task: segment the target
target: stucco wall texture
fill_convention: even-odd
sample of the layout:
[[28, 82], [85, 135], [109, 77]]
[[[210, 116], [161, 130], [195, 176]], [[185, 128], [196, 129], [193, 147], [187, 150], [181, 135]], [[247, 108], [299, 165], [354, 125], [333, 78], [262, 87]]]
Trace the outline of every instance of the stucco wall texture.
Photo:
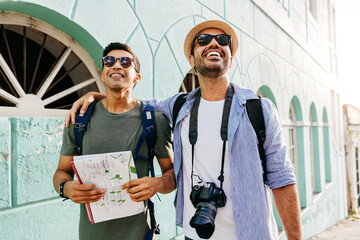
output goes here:
[[[306, 1], [301, 0], [285, 1], [271, 0], [265, 1], [253, 0], [104, 0], [30, 0], [26, 1], [0, 1], [0, 13], [19, 12], [47, 22], [74, 38], [93, 58], [94, 62], [99, 63], [101, 52], [95, 45], [104, 47], [110, 42], [116, 41], [128, 43], [140, 59], [142, 66], [142, 80], [133, 91], [136, 98], [163, 98], [177, 93], [183, 79], [190, 69], [188, 62], [183, 53], [183, 41], [188, 31], [198, 23], [207, 19], [218, 19], [226, 21], [234, 27], [239, 39], [239, 50], [236, 55], [229, 73], [230, 80], [255, 91], [265, 86], [276, 103], [283, 126], [285, 139], [289, 141], [289, 111], [291, 103], [295, 105], [298, 135], [298, 161], [303, 173], [299, 179], [303, 207], [302, 216], [304, 238], [308, 238], [332, 225], [346, 216], [346, 190], [343, 145], [342, 134], [343, 130], [341, 116], [342, 112], [336, 95], [338, 83], [332, 59], [334, 52], [332, 45], [329, 41], [329, 24], [326, 11], [328, 1], [322, 0], [318, 1], [319, 17], [316, 24], [310, 19]], [[0, 116], [0, 208], [0, 239], [77, 239], [78, 206], [69, 201], [62, 202], [53, 189], [52, 176], [56, 168], [60, 150], [63, 122], [62, 118], [16, 118]], [[157, 218], [160, 223], [162, 232], [158, 239], [169, 239], [181, 234], [182, 229], [175, 227], [173, 201], [175, 193], [161, 196], [161, 203], [156, 198]], [[310, 119], [311, 112], [316, 112], [320, 166], [321, 192], [313, 197], [311, 178]], [[329, 119], [329, 151], [332, 181], [325, 182], [324, 152], [323, 111]], [[86, 38], [97, 40], [97, 44], [87, 44]], [[283, 233], [279, 239], [287, 239]]]
[[[70, 203], [62, 203], [58, 198], [52, 186], [52, 177], [57, 165], [62, 139], [63, 119], [55, 118], [6, 118], [0, 117], [0, 170], [2, 178], [0, 182], [0, 189], [1, 193], [0, 202], [1, 209], [0, 214], [0, 239], [47, 239], [52, 236], [58, 235], [59, 239], [65, 239], [73, 234], [73, 226], [77, 224], [77, 207]], [[59, 212], [63, 207], [60, 205], [64, 205], [67, 210]], [[57, 228], [58, 223], [63, 230]], [[67, 221], [59, 221], [59, 218], [65, 220]]]

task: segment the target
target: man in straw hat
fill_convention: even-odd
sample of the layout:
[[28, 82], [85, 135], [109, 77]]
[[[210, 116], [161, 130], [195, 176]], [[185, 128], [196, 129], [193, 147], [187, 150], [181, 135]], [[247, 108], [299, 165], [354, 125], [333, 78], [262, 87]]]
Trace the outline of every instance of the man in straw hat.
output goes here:
[[[186, 57], [198, 76], [200, 87], [189, 93], [177, 116], [174, 126], [174, 169], [177, 182], [176, 223], [183, 228], [185, 239], [209, 238], [214, 239], [254, 239], [265, 240], [278, 238], [278, 231], [274, 217], [269, 189], [272, 189], [276, 207], [282, 221], [288, 239], [302, 239], [299, 203], [294, 170], [286, 156], [286, 148], [282, 134], [282, 128], [274, 105], [267, 99], [262, 99], [261, 103], [266, 130], [266, 139], [263, 145], [266, 157], [265, 168], [262, 164], [258, 147], [258, 140], [248, 114], [247, 101], [258, 97], [251, 90], [241, 88], [237, 85], [230, 83], [227, 71], [231, 66], [238, 47], [238, 39], [232, 27], [223, 21], [211, 20], [198, 24], [187, 34], [184, 44], [184, 52]], [[174, 106], [179, 94], [164, 100], [152, 100], [148, 102], [163, 112], [169, 119], [173, 119]], [[76, 112], [83, 104], [81, 111], [85, 110], [94, 97], [101, 98], [103, 94], [91, 93], [76, 102], [66, 118], [66, 125]]]

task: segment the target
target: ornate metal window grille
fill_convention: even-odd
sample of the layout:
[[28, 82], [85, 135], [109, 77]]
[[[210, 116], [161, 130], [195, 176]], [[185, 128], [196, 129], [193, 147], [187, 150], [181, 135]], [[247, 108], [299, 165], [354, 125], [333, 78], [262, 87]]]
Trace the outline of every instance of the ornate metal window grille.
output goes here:
[[[44, 109], [69, 109], [74, 101], [89, 91], [99, 91], [99, 77], [90, 72], [88, 68], [71, 47], [67, 46], [55, 38], [37, 29], [25, 26], [6, 24], [0, 24], [0, 110], [6, 108], [17, 107], [28, 102], [37, 103]], [[32, 106], [35, 108], [40, 106]]]

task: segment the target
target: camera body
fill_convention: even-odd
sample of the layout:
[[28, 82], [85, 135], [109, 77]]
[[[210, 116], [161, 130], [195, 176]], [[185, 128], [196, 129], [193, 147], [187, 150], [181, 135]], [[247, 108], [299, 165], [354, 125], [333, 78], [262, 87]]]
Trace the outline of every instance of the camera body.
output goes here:
[[224, 207], [226, 203], [226, 196], [224, 192], [221, 188], [216, 187], [215, 183], [211, 182], [206, 182], [203, 186], [197, 185], [194, 186], [190, 194], [190, 199], [194, 207], [197, 208], [197, 205], [201, 202], [208, 202], [213, 204], [217, 207]]
[[226, 196], [224, 192], [221, 188], [216, 187], [215, 183], [211, 182], [206, 182], [203, 186], [195, 185], [192, 190], [190, 194], [190, 199], [193, 205], [197, 209], [194, 215], [190, 221], [190, 226], [196, 229], [197, 234], [202, 238], [209, 239], [212, 235], [215, 229], [215, 219], [217, 212], [217, 207], [224, 207], [226, 203]]

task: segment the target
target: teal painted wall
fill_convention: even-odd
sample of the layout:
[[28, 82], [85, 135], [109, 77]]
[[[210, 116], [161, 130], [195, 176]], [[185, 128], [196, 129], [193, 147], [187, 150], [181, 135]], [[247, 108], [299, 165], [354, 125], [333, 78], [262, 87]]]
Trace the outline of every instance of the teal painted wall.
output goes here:
[[2, 181], [0, 181], [0, 208], [10, 207], [10, 191], [9, 193], [10, 186], [9, 182], [10, 178], [9, 172], [11, 163], [10, 160], [10, 134], [11, 136], [10, 127], [10, 123], [7, 118], [0, 118], [0, 173], [2, 177]]
[[[223, 19], [233, 26], [239, 38], [239, 50], [236, 55], [229, 73], [230, 80], [255, 91], [264, 85], [271, 94], [271, 99], [276, 103], [281, 121], [288, 120], [290, 103], [296, 95], [297, 143], [298, 170], [300, 175], [298, 187], [300, 191], [304, 237], [308, 238], [346, 217], [346, 197], [339, 197], [346, 194], [343, 150], [336, 147], [334, 130], [342, 132], [342, 123], [330, 118], [334, 110], [331, 99], [331, 88], [336, 80], [328, 65], [328, 44], [319, 45], [309, 38], [308, 31], [322, 39], [321, 32], [312, 29], [306, 18], [306, 8], [303, 1], [292, 1], [289, 12], [277, 1], [241, 0], [190, 0], [176, 1], [154, 0], [106, 0], [102, 1], [90, 0], [30, 0], [26, 1], [0, 1], [0, 11], [16, 11], [42, 20], [54, 26], [70, 36], [82, 46], [99, 66], [101, 50], [111, 41], [127, 42], [138, 56], [142, 65], [142, 80], [134, 90], [134, 96], [140, 98], [166, 97], [177, 92], [183, 79], [190, 67], [183, 53], [183, 43], [186, 33], [196, 24], [206, 19]], [[13, 118], [6, 116], [0, 116], [0, 173], [3, 179], [0, 183], [0, 239], [77, 239], [78, 206], [68, 201], [62, 202], [53, 189], [52, 176], [56, 167], [61, 144], [62, 118]], [[327, 109], [326, 120], [330, 125], [323, 127], [319, 125], [317, 139], [326, 145], [319, 147], [319, 159], [326, 158], [326, 180], [320, 177], [321, 191], [316, 199], [312, 199], [308, 137], [309, 123], [303, 123], [304, 119], [309, 119], [311, 102], [318, 109]], [[180, 234], [182, 230], [174, 226], [174, 214], [173, 201], [175, 193], [161, 196], [161, 203], [155, 198], [158, 218], [163, 232], [158, 239], [169, 239]], [[319, 29], [327, 30], [327, 26], [319, 18]], [[289, 25], [293, 26], [291, 30], [295, 35], [286, 31]], [[282, 232], [281, 239], [286, 239]]]
[[[74, 228], [77, 224], [78, 218], [78, 211], [77, 207], [69, 202], [62, 202], [57, 196], [52, 185], [52, 177], [57, 166], [58, 156], [62, 141], [63, 119], [55, 118], [8, 118], [0, 117], [0, 151], [1, 155], [0, 160], [0, 170], [2, 178], [0, 182], [0, 224], [1, 228], [0, 235], [0, 239], [73, 239]], [[60, 208], [67, 211], [59, 211]]]

